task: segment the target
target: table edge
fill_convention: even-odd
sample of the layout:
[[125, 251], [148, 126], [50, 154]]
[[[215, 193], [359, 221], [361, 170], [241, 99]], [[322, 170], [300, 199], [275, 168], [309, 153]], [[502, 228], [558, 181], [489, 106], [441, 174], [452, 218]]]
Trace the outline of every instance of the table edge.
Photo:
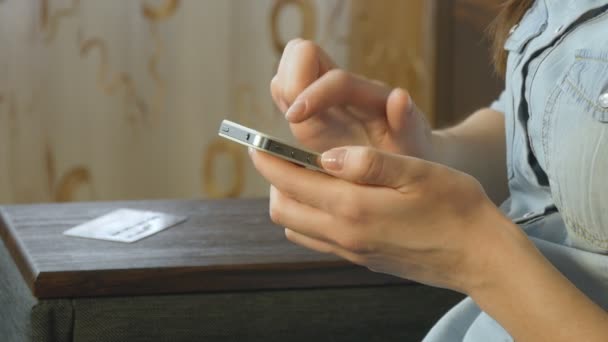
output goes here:
[[175, 268], [79, 271], [59, 272], [41, 272], [34, 286], [33, 295], [39, 299], [89, 297], [132, 296], [174, 294], [276, 290], [373, 286], [408, 284], [413, 282], [404, 279], [371, 271], [364, 267], [348, 263], [331, 264], [321, 263], [250, 265], [246, 266], [232, 265], [228, 268], [181, 267]]
[[0, 205], [0, 237], [3, 241], [13, 260], [19, 270], [21, 275], [33, 294], [35, 291], [35, 285], [39, 276], [39, 272], [35, 267], [35, 263], [30, 259], [26, 249], [21, 241], [18, 237], [13, 228], [11, 228], [10, 219], [4, 212], [4, 207]]

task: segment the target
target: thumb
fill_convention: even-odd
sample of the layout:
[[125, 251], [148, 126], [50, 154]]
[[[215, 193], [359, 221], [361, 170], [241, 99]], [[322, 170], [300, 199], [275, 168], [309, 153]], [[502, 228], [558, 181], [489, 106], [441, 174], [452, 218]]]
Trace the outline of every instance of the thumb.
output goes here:
[[428, 167], [427, 163], [417, 158], [388, 153], [367, 147], [353, 146], [347, 146], [333, 149], [326, 152], [321, 156], [321, 163], [324, 169], [330, 174], [336, 177], [352, 182], [361, 184], [383, 186], [397, 189], [406, 186], [419, 180], [428, 172]]

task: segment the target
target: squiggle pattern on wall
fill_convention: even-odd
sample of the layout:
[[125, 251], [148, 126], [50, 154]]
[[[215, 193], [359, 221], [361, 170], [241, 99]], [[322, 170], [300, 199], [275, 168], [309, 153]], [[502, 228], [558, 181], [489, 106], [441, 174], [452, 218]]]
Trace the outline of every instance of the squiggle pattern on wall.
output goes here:
[[[81, 57], [87, 57], [92, 50], [98, 50], [100, 60], [97, 72], [97, 85], [106, 95], [114, 95], [120, 88], [125, 90], [125, 99], [134, 105], [135, 113], [129, 112], [128, 120], [133, 121], [144, 119], [148, 116], [148, 106], [143, 98], [138, 92], [132, 77], [126, 72], [112, 72], [108, 55], [108, 49], [106, 41], [98, 37], [93, 37], [81, 40], [81, 30], [77, 31]], [[154, 52], [148, 60], [148, 72], [157, 87], [154, 98], [157, 109], [162, 109], [166, 90], [165, 83], [158, 70], [158, 64], [164, 47], [157, 26], [157, 21], [165, 19], [174, 14], [179, 4], [179, 0], [168, 0], [158, 7], [154, 7], [143, 1], [142, 6], [142, 14], [150, 23], [150, 31], [155, 47]], [[73, 200], [76, 192], [81, 186], [88, 185], [93, 196], [92, 178], [90, 170], [84, 166], [77, 166], [68, 171], [56, 182], [54, 157], [51, 149], [47, 143], [45, 154], [49, 192], [54, 200], [62, 202]], [[40, 9], [40, 25], [45, 33], [44, 40], [47, 44], [54, 40], [62, 19], [75, 15], [80, 7], [80, 0], [73, 0], [69, 7], [59, 9], [49, 14], [49, 0], [41, 0]]]
[[129, 118], [135, 120], [139, 118], [145, 118], [148, 112], [146, 103], [143, 99], [137, 92], [134, 82], [128, 73], [124, 72], [117, 72], [113, 73], [108, 77], [110, 67], [108, 59], [107, 44], [103, 39], [95, 37], [96, 38], [89, 38], [82, 42], [80, 46], [80, 53], [81, 57], [86, 57], [90, 51], [95, 49], [99, 51], [100, 60], [97, 75], [97, 86], [101, 89], [108, 95], [112, 95], [117, 89], [122, 87], [125, 91], [126, 97], [133, 100], [137, 113]]
[[[238, 49], [229, 44], [230, 50], [220, 51], [198, 47], [196, 33], [181, 36], [185, 30], [196, 30], [207, 26], [197, 22], [198, 17], [179, 16], [183, 23], [175, 21], [185, 5], [218, 11], [220, 21], [245, 15], [239, 0], [227, 5], [216, 0], [206, 0], [210, 5], [200, 5], [200, 0], [137, 0], [129, 2], [122, 0], [9, 0], [7, 8], [23, 8], [24, 19], [7, 17], [15, 27], [24, 28], [19, 37], [19, 48], [31, 55], [40, 54], [40, 58], [32, 58], [14, 64], [20, 68], [8, 76], [20, 79], [23, 72], [23, 82], [16, 85], [8, 84], [12, 89], [0, 89], [0, 123], [11, 136], [6, 138], [9, 164], [4, 168], [18, 181], [10, 183], [6, 193], [20, 201], [95, 199], [94, 186], [109, 200], [136, 190], [138, 195], [161, 194], [166, 183], [151, 191], [142, 188], [141, 184], [168, 175], [179, 175], [181, 170], [166, 172], [163, 167], [149, 173], [141, 183], [120, 181], [133, 180], [132, 173], [143, 170], [154, 161], [148, 146], [159, 146], [167, 141], [169, 153], [180, 153], [183, 158], [193, 141], [204, 141], [193, 154], [199, 168], [192, 179], [179, 180], [177, 188], [200, 190], [211, 197], [233, 197], [241, 195], [250, 181], [254, 191], [260, 181], [247, 179], [250, 171], [245, 147], [192, 133], [185, 139], [171, 140], [182, 126], [201, 119], [196, 117], [179, 117], [177, 123], [161, 127], [140, 127], [129, 124], [135, 121], [161, 125], [174, 119], [168, 109], [174, 105], [176, 110], [188, 110], [201, 100], [208, 101], [207, 94], [200, 98], [196, 95], [205, 79], [198, 79], [202, 74], [186, 75], [197, 78], [196, 82], [180, 84], [183, 68], [177, 63], [190, 62], [185, 68], [198, 67], [206, 71], [208, 66], [195, 65], [230, 58], [228, 65], [241, 62], [240, 57], [230, 57], [229, 53], [238, 53]], [[249, 32], [236, 31], [229, 36], [237, 43], [241, 40], [264, 40], [270, 44], [274, 34], [276, 46], [262, 46], [271, 59], [280, 54], [287, 39], [287, 29], [295, 28], [304, 38], [315, 39], [323, 27], [330, 31], [342, 29], [342, 17], [338, 25], [325, 16], [329, 13], [318, 9], [331, 10], [331, 17], [341, 12], [347, 0], [271, 0], [260, 5], [264, 17], [245, 22], [256, 30]], [[260, 75], [258, 71], [233, 77], [226, 69], [227, 78], [218, 80], [222, 91], [230, 90], [230, 103], [219, 104], [220, 112], [230, 112], [234, 120], [251, 125], [277, 127], [283, 119], [271, 110], [267, 87], [248, 79], [246, 84], [234, 84], [235, 80]], [[112, 164], [143, 150], [142, 163], [131, 170], [114, 170]], [[195, 47], [182, 53], [205, 53], [205, 60], [195, 61], [169, 49], [182, 47], [184, 42]], [[44, 92], [30, 115], [28, 93], [36, 83]], [[273, 61], [254, 61], [252, 68], [266, 69]], [[295, 24], [282, 21], [293, 14], [300, 20]], [[90, 139], [95, 143], [76, 146], [78, 139]], [[261, 31], [259, 25], [272, 26], [275, 32]], [[99, 112], [110, 113], [111, 117], [89, 117]], [[110, 181], [102, 177], [109, 168], [113, 177]], [[177, 160], [163, 155], [158, 157], [160, 162]], [[137, 129], [140, 136], [130, 136], [128, 128]], [[30, 73], [26, 72], [30, 61], [35, 64]], [[101, 152], [99, 148], [107, 140], [109, 146]], [[335, 38], [329, 38], [328, 45], [335, 44]], [[29, 177], [35, 177], [35, 182], [28, 182]], [[86, 111], [93, 104], [96, 110]], [[10, 95], [15, 94], [11, 104]], [[194, 100], [194, 104], [183, 103]]]
[[79, 8], [80, 4], [80, 0], [73, 0], [70, 6], [66, 8], [62, 8], [57, 10], [52, 14], [49, 15], [49, 0], [41, 0], [40, 13], [40, 22], [41, 26], [47, 33], [44, 39], [47, 44], [53, 41], [56, 35], [61, 19], [66, 18], [72, 16], [76, 13]]
[[[206, 194], [213, 198], [230, 197], [237, 197], [241, 195], [244, 189], [245, 163], [245, 149], [230, 142], [216, 138], [203, 150], [203, 156], [201, 177], [203, 186], [202, 191]], [[264, 118], [254, 90], [251, 86], [245, 85], [240, 85], [234, 90], [235, 97], [233, 113], [236, 113], [236, 120], [241, 123], [247, 126], [251, 126], [253, 117], [260, 126], [264, 126], [264, 123], [260, 123], [261, 120], [272, 119], [272, 117]], [[225, 155], [231, 160], [235, 170], [232, 178], [232, 182], [225, 191], [221, 191], [215, 173], [217, 160], [223, 155]]]
[[180, 0], [165, 0], [164, 3], [157, 7], [154, 7], [144, 2], [142, 9], [142, 14], [147, 18], [154, 21], [157, 21], [165, 19], [173, 15], [177, 9], [179, 5]]
[[54, 190], [54, 185], [56, 177], [56, 173], [55, 160], [52, 149], [47, 141], [45, 145], [45, 152], [44, 156], [45, 160], [45, 164], [47, 180], [48, 192], [49, 194], [53, 194]]
[[[244, 168], [245, 162], [245, 150], [237, 145], [217, 139], [206, 147], [203, 154], [202, 173], [203, 193], [213, 197], [237, 197], [243, 192], [244, 181], [242, 178], [245, 174]], [[280, 57], [287, 42], [282, 41], [279, 22], [279, 18], [288, 5], [295, 5], [302, 19], [302, 25], [300, 29], [300, 37], [307, 39], [315, 39], [317, 26], [317, 13], [313, 2], [309, 0], [275, 0], [271, 8], [270, 25], [274, 52]], [[271, 122], [278, 118], [277, 111], [269, 111], [270, 114], [264, 114], [258, 101], [259, 97], [254, 88], [248, 85], [244, 84], [236, 87], [235, 92], [233, 113], [237, 113], [235, 120], [247, 126], [251, 126], [254, 117], [256, 126], [268, 127], [267, 122]], [[232, 181], [224, 192], [219, 189], [214, 170], [217, 160], [222, 156], [228, 156], [233, 164], [235, 173], [231, 179]], [[345, 1], [337, 0], [336, 5], [332, 7], [327, 22], [328, 37], [334, 38], [337, 30], [335, 20], [345, 8]], [[347, 42], [347, 38], [343, 37], [342, 42]]]
[[[238, 197], [244, 191], [245, 175], [245, 151], [242, 147], [226, 141], [216, 139], [204, 149], [201, 175], [203, 187], [202, 192], [213, 198], [224, 197]], [[283, 10], [289, 5], [295, 5], [302, 19], [302, 26], [300, 30], [300, 37], [307, 39], [315, 39], [317, 22], [316, 15], [316, 9], [310, 0], [275, 0], [271, 8], [270, 23], [272, 41], [274, 50], [277, 56], [281, 55], [286, 44], [281, 38], [279, 20]], [[256, 124], [260, 126], [266, 126], [263, 121], [275, 119], [274, 112], [265, 117], [260, 108], [257, 95], [253, 87], [246, 85], [238, 85], [234, 91], [235, 97], [233, 112], [237, 115], [236, 120], [246, 125], [252, 125], [252, 118], [255, 118]], [[221, 155], [229, 158], [233, 165], [234, 174], [225, 190], [220, 190], [216, 177], [215, 166]], [[341, 10], [340, 5], [332, 13]]]
[[148, 73], [156, 85], [156, 93], [154, 98], [156, 102], [154, 107], [157, 109], [152, 112], [160, 112], [164, 107], [166, 92], [166, 82], [161, 76], [158, 70], [158, 65], [165, 48], [158, 29], [157, 23], [174, 15], [178, 8], [181, 0], [165, 0], [164, 3], [157, 7], [154, 7], [145, 2], [142, 5], [142, 14], [150, 23], [150, 33], [155, 45], [154, 53], [150, 57], [148, 61]]
[[150, 34], [154, 42], [154, 51], [148, 60], [147, 66], [148, 72], [156, 86], [153, 110], [151, 110], [141, 94], [138, 91], [134, 81], [128, 73], [122, 71], [111, 73], [109, 61], [107, 43], [102, 39], [98, 37], [88, 38], [80, 43], [80, 51], [81, 57], [86, 57], [91, 50], [95, 49], [99, 51], [100, 59], [97, 76], [97, 83], [99, 88], [103, 90], [106, 95], [113, 95], [118, 88], [124, 89], [125, 93], [126, 99], [131, 102], [134, 106], [135, 111], [129, 115], [128, 119], [132, 121], [145, 120], [149, 119], [150, 113], [162, 111], [166, 94], [166, 83], [160, 75], [158, 68], [159, 61], [164, 51], [164, 45], [158, 31], [157, 22], [168, 18], [173, 15], [179, 6], [179, 0], [167, 0], [158, 7], [154, 7], [145, 2], [142, 3], [141, 12], [144, 17], [149, 21]]
[[[352, 9], [352, 26], [350, 44], [350, 67], [355, 72], [363, 74], [367, 77], [379, 79], [393, 86], [398, 86], [407, 88], [420, 106], [429, 116], [433, 123], [433, 114], [432, 93], [434, 77], [432, 64], [433, 62], [431, 33], [425, 27], [425, 18], [431, 15], [432, 6], [427, 2], [422, 0], [411, 1], [391, 0], [385, 0], [381, 3], [362, 0], [351, 1]], [[410, 20], [404, 21], [402, 13], [408, 13]], [[384, 25], [377, 25], [384, 20]]]
[[91, 199], [96, 197], [92, 186], [92, 177], [90, 172], [85, 166], [77, 166], [66, 172], [57, 183], [54, 193], [54, 200], [58, 202], [67, 202], [74, 201], [78, 189], [85, 185], [89, 185], [91, 193], [90, 195]]
[[150, 23], [150, 34], [154, 42], [155, 48], [153, 53], [148, 60], [147, 67], [148, 73], [156, 86], [154, 100], [155, 102], [153, 108], [152, 113], [160, 114], [164, 108], [164, 106], [166, 95], [166, 83], [158, 70], [158, 65], [161, 57], [164, 51], [164, 45], [159, 33], [156, 23]]
[[[237, 197], [243, 192], [245, 180], [244, 157], [242, 151], [242, 147], [233, 143], [222, 139], [216, 138], [207, 147], [204, 152], [202, 164], [202, 171], [203, 187], [202, 192], [213, 198], [232, 198]], [[225, 190], [220, 189], [217, 183], [215, 175], [215, 162], [223, 155], [227, 156], [233, 164], [230, 168], [233, 172], [230, 184]]]
[[[10, 136], [8, 140], [8, 144], [9, 156], [10, 159], [8, 167], [8, 174], [10, 179], [15, 179], [15, 178], [19, 171], [16, 166], [15, 158], [17, 157], [17, 153], [13, 150], [15, 150], [14, 144], [15, 145], [13, 138], [19, 134], [19, 128], [17, 124], [17, 118], [18, 110], [16, 101], [15, 94], [11, 92], [8, 96], [7, 101], [8, 125], [9, 129], [8, 131]], [[13, 182], [11, 182], [11, 192], [15, 194], [15, 186]]]
[[324, 47], [332, 38], [336, 43], [343, 44], [347, 44], [349, 39], [349, 35], [339, 36], [337, 27], [338, 19], [341, 15], [345, 13], [346, 0], [335, 0], [335, 5], [331, 8], [329, 16], [325, 19], [325, 24], [327, 32], [322, 36], [319, 45]]
[[258, 126], [266, 126], [267, 123], [273, 123], [274, 120], [279, 118], [271, 113], [265, 114], [262, 110], [259, 101], [260, 96], [251, 85], [241, 84], [236, 87], [233, 93], [235, 94], [234, 101], [233, 112], [236, 113], [236, 120], [247, 126], [252, 126], [254, 119]]
[[273, 45], [276, 53], [280, 56], [285, 48], [286, 42], [282, 41], [280, 34], [279, 19], [281, 13], [288, 4], [296, 5], [301, 16], [302, 25], [299, 36], [305, 39], [314, 39], [316, 32], [316, 13], [314, 5], [312, 4], [310, 0], [275, 0], [271, 10], [271, 33]]
[[86, 166], [77, 166], [70, 169], [62, 175], [58, 181], [56, 178], [56, 173], [55, 158], [48, 141], [45, 146], [45, 163], [49, 192], [53, 201], [60, 202], [69, 202], [75, 200], [77, 191], [84, 186], [88, 186], [90, 190], [90, 198], [96, 198], [93, 184], [92, 173]]

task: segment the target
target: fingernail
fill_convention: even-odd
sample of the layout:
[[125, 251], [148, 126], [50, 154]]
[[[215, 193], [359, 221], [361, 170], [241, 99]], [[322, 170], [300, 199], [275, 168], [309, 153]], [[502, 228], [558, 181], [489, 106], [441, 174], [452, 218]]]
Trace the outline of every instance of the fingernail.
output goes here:
[[339, 148], [337, 149], [333, 149], [322, 154], [321, 159], [322, 164], [325, 169], [332, 171], [339, 171], [343, 169], [344, 163], [345, 158], [347, 151], [346, 149]]
[[285, 115], [286, 119], [290, 121], [297, 118], [299, 116], [303, 114], [306, 110], [306, 103], [303, 101], [295, 101], [289, 109]]

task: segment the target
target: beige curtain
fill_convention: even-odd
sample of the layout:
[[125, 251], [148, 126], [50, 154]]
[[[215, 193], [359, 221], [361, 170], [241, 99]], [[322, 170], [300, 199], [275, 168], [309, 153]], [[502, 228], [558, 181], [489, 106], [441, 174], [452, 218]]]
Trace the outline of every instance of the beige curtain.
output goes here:
[[319, 41], [341, 65], [348, 65], [352, 58], [349, 47], [357, 20], [351, 13], [351, 1], [344, 0], [0, 0], [0, 203], [157, 198], [262, 196], [267, 194], [267, 186], [251, 167], [244, 148], [218, 138], [216, 132], [220, 121], [225, 117], [286, 138], [288, 132], [284, 121], [271, 102], [268, 87], [285, 40], [301, 35]]

